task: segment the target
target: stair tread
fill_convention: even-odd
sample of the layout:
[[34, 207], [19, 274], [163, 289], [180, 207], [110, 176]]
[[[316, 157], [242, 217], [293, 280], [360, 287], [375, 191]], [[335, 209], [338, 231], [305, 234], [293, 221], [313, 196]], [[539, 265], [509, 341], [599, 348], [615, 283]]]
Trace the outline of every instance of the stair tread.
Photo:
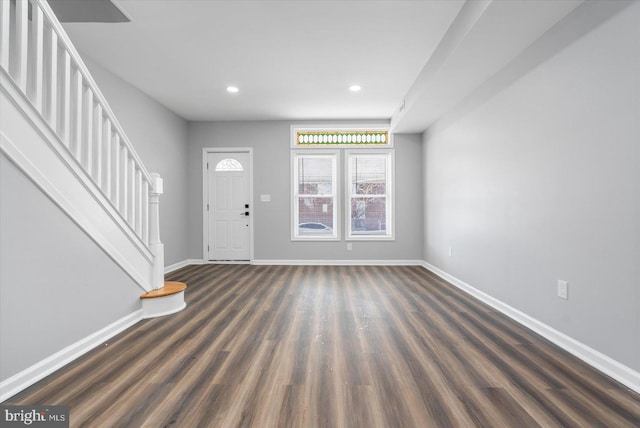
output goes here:
[[178, 293], [185, 290], [187, 287], [186, 283], [171, 281], [167, 281], [162, 288], [150, 291], [140, 296], [141, 299], [157, 298], [166, 296]]

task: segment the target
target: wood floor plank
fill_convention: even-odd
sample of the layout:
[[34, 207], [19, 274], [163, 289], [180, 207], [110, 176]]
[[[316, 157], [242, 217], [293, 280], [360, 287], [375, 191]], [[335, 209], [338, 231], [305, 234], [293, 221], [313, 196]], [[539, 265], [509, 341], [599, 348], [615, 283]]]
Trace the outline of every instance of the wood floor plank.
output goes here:
[[187, 309], [175, 315], [143, 321], [7, 401], [12, 404], [70, 405], [71, 426], [122, 427], [484, 427], [492, 426], [561, 427], [579, 426], [640, 427], [640, 396], [517, 323], [422, 268], [405, 266], [290, 266], [202, 265], [185, 267], [168, 275], [167, 280], [187, 283]]

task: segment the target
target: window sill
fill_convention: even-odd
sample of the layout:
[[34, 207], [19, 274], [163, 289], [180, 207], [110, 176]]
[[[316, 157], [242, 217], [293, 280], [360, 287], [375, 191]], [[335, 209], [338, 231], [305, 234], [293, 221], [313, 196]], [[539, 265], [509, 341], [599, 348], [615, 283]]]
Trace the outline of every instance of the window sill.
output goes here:
[[349, 236], [344, 240], [347, 241], [395, 241], [395, 237], [393, 236], [368, 235], [365, 235], [361, 236]]
[[326, 237], [328, 238], [320, 237], [292, 237], [291, 240], [293, 242], [338, 242], [342, 240], [341, 238], [335, 237]]

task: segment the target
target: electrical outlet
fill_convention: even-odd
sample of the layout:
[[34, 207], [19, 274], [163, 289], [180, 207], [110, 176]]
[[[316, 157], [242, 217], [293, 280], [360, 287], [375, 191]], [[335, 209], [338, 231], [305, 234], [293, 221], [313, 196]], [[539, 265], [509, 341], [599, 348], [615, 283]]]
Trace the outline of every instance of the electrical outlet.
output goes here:
[[557, 296], [563, 299], [568, 300], [568, 282], [563, 280], [558, 280], [557, 283]]
[[347, 243], [347, 251], [352, 251], [352, 243]]

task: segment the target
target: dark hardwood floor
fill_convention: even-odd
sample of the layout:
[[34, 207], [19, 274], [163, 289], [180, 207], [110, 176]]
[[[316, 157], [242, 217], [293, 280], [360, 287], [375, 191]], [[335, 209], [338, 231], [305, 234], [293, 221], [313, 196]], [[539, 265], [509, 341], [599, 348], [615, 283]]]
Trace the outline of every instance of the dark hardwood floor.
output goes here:
[[175, 315], [143, 321], [8, 401], [14, 404], [70, 405], [72, 426], [125, 427], [431, 427], [640, 427], [640, 396], [598, 372], [542, 338], [419, 267], [353, 267], [206, 265], [186, 267], [168, 276], [167, 280], [187, 282], [187, 309]]

